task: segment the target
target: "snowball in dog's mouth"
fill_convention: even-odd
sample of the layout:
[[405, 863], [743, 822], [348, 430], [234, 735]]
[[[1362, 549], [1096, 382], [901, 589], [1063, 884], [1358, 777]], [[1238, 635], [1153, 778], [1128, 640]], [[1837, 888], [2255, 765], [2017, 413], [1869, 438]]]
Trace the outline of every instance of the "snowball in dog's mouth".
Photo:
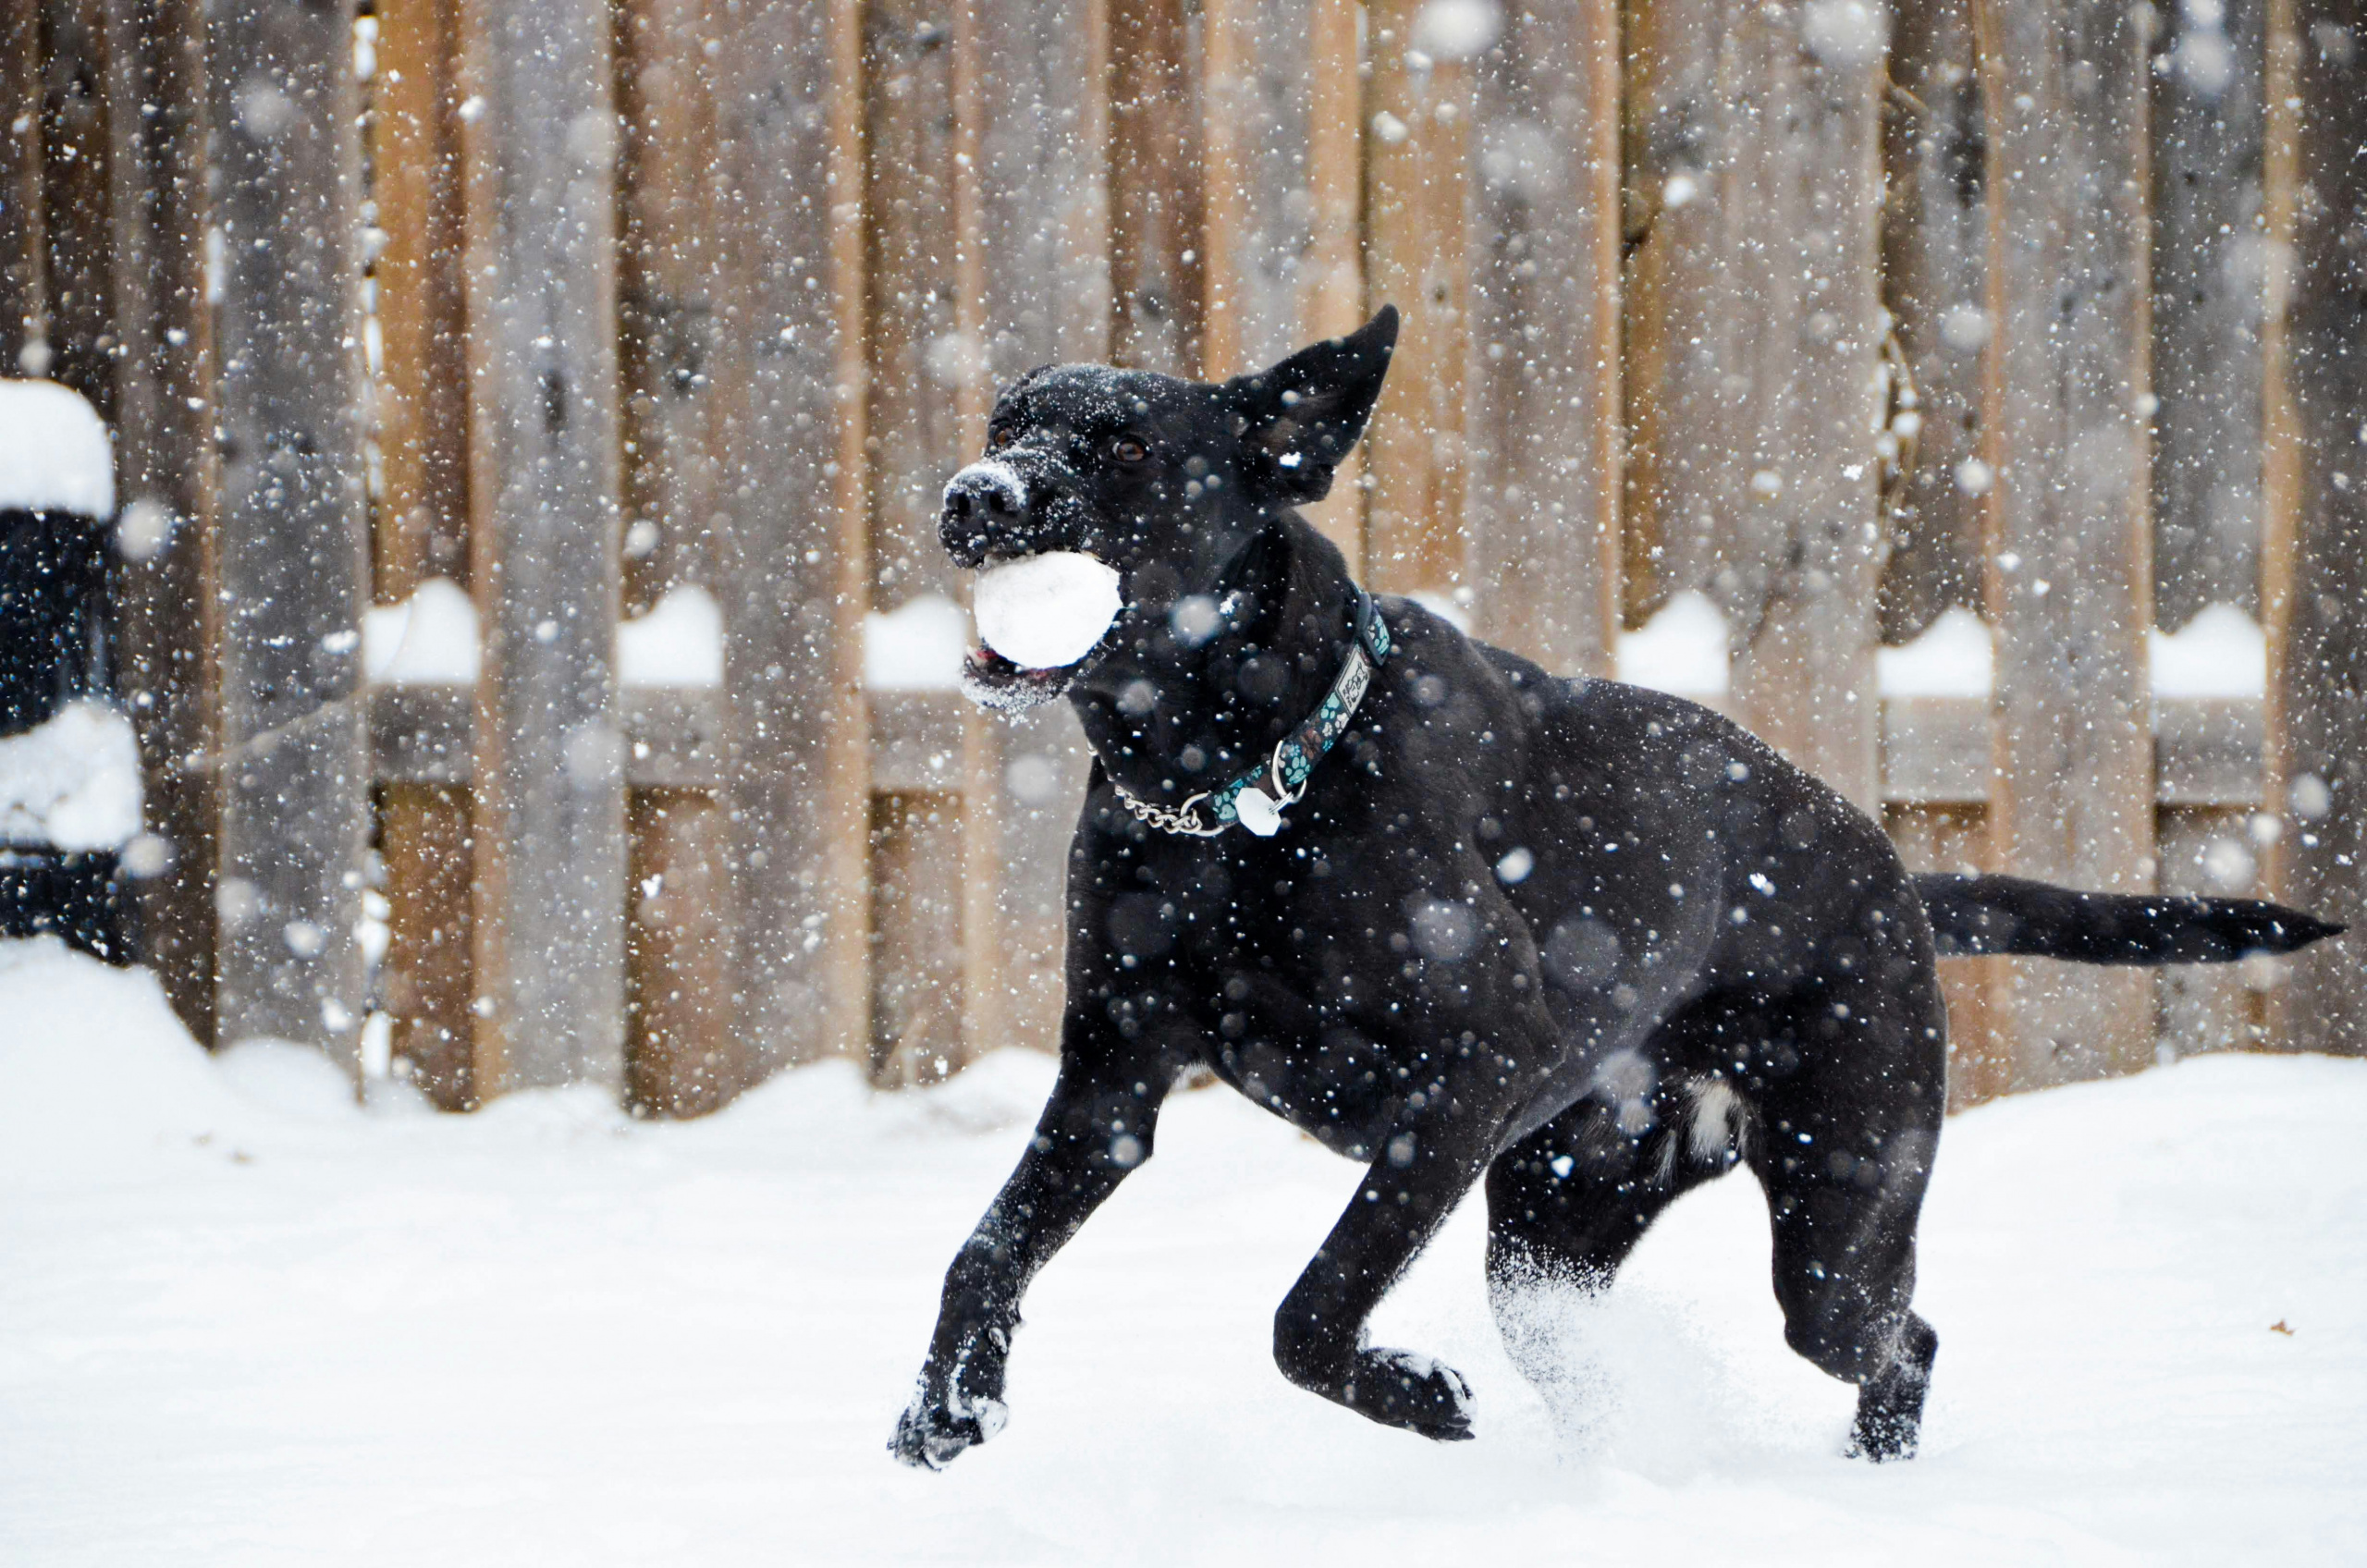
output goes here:
[[986, 707], [1012, 710], [1028, 707], [1060, 695], [1100, 644], [1123, 606], [1118, 571], [1091, 556], [1073, 551], [1049, 551], [988, 566], [978, 574], [973, 605], [982, 643], [965, 657], [962, 681], [966, 693]]

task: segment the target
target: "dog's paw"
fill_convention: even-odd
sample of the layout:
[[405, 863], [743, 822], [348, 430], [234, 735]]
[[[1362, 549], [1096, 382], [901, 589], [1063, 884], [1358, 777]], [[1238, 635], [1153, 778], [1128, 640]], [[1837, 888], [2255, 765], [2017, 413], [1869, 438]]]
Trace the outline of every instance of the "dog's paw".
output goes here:
[[1359, 1352], [1343, 1396], [1350, 1407], [1382, 1424], [1399, 1427], [1440, 1441], [1468, 1440], [1471, 1437], [1471, 1387], [1459, 1372], [1432, 1357], [1405, 1350], [1380, 1348]]
[[1915, 1416], [1885, 1413], [1870, 1414], [1861, 1410], [1853, 1423], [1850, 1439], [1844, 1452], [1846, 1457], [1878, 1464], [1914, 1459], [1919, 1450], [1919, 1422]]
[[900, 1418], [889, 1446], [890, 1453], [904, 1464], [934, 1471], [943, 1469], [967, 1449], [993, 1439], [1008, 1422], [1008, 1408], [1000, 1399], [941, 1402], [929, 1400], [925, 1393], [917, 1393]]

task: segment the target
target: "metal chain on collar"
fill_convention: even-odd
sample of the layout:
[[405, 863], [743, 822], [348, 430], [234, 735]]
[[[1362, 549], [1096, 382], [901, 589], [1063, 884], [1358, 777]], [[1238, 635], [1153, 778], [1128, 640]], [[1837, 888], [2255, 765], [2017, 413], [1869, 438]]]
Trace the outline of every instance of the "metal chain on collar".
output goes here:
[[1121, 802], [1134, 816], [1147, 825], [1173, 834], [1214, 838], [1224, 831], [1225, 824], [1208, 826], [1199, 821], [1196, 808], [1198, 802], [1208, 798], [1207, 792], [1196, 794], [1184, 801], [1180, 808], [1169, 809], [1140, 798], [1113, 778], [1110, 781]]

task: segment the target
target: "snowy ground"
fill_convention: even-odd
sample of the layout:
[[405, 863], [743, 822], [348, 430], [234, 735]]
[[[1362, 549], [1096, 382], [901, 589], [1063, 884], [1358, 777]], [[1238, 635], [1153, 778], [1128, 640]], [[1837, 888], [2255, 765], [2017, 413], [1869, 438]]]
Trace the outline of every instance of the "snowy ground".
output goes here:
[[27, 1564], [1097, 1562], [2360, 1562], [2367, 1544], [2367, 1061], [2225, 1058], [1988, 1107], [1951, 1124], [1926, 1217], [1922, 1306], [1944, 1338], [1923, 1458], [1880, 1470], [1838, 1459], [1851, 1397], [1785, 1352], [1767, 1286], [1763, 1206], [1747, 1182], [1726, 1181], [1679, 1206], [1583, 1331], [1601, 1356], [1592, 1438], [1567, 1441], [1498, 1350], [1478, 1282], [1479, 1225], [1467, 1208], [1383, 1312], [1385, 1338], [1453, 1358], [1478, 1389], [1479, 1441], [1443, 1448], [1373, 1427], [1285, 1386], [1266, 1357], [1271, 1309], [1350, 1190], [1354, 1170], [1220, 1090], [1180, 1096], [1161, 1127], [1160, 1150], [1038, 1283], [1012, 1365], [1010, 1429], [938, 1476], [903, 1471], [881, 1449], [917, 1361], [943, 1264], [1017, 1151], [1049, 1063], [1012, 1054], [931, 1093], [872, 1098], [842, 1066], [798, 1072], [703, 1124], [635, 1125], [583, 1093], [522, 1096], [468, 1120], [350, 1103], [317, 1060], [256, 1047], [211, 1062], [179, 1035], [148, 980], [27, 942], [0, 949], [0, 1562]]

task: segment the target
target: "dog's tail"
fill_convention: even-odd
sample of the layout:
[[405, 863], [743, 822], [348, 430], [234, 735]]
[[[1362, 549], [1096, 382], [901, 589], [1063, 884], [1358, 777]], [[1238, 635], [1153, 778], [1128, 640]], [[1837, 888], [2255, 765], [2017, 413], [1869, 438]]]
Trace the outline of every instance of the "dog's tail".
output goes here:
[[1936, 949], [1942, 957], [1999, 955], [2041, 956], [2092, 964], [2128, 965], [2234, 962], [2257, 953], [2283, 954], [2345, 930], [2344, 926], [2263, 900], [2089, 893], [2014, 876], [1918, 874], [1912, 879], [1933, 927]]

